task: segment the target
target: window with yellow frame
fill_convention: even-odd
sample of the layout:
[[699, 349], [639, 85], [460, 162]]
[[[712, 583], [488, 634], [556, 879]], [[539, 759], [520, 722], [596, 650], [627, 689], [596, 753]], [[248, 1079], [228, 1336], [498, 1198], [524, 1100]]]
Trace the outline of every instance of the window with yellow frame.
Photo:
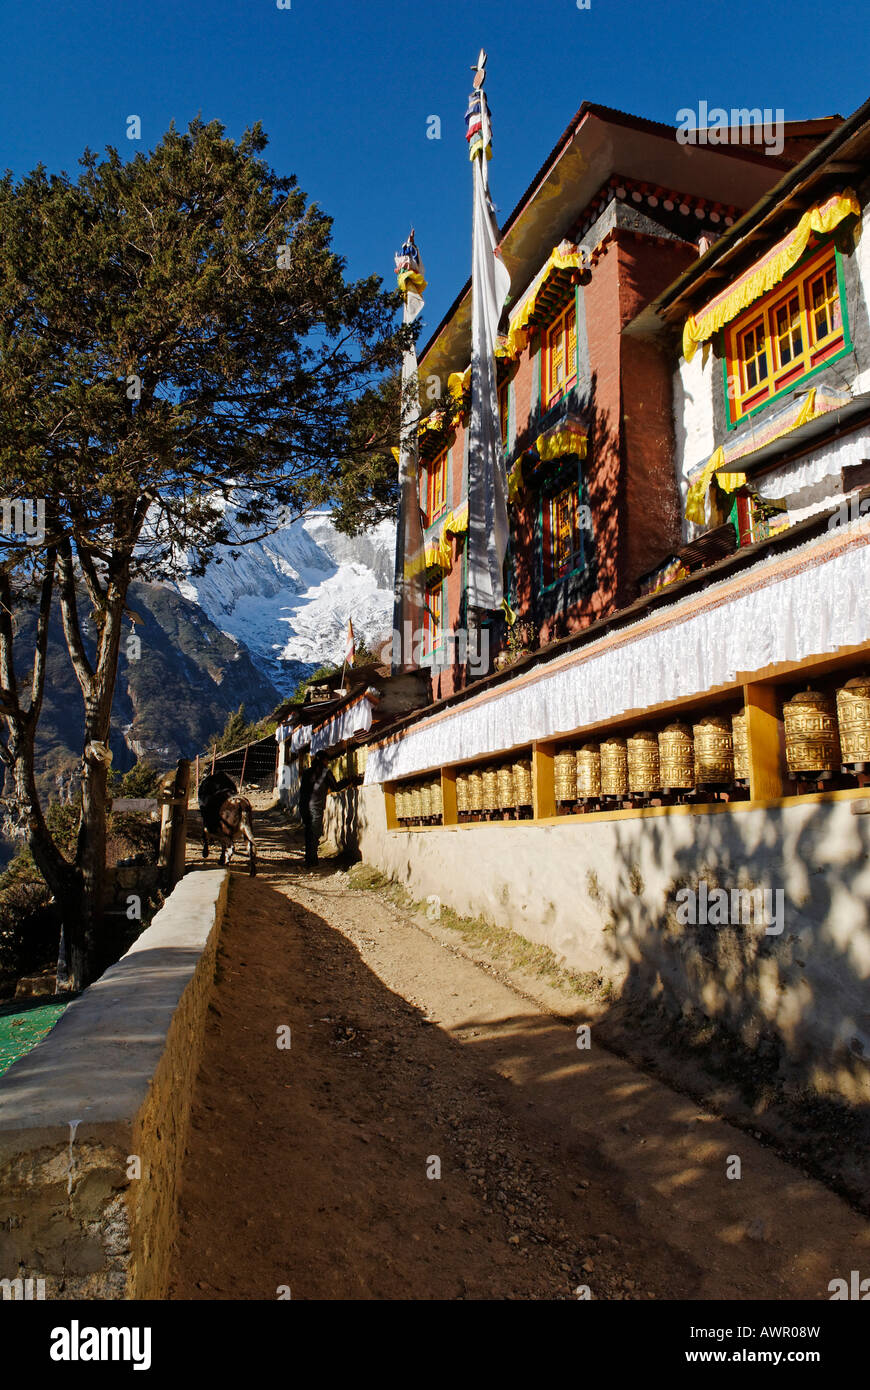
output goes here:
[[543, 583], [547, 587], [584, 565], [584, 546], [578, 481], [574, 481], [545, 497], [542, 504], [542, 535]]
[[577, 380], [577, 336], [575, 304], [571, 303], [546, 330], [543, 336], [543, 352], [544, 356], [542, 381], [545, 407], [554, 404]]
[[446, 448], [433, 458], [423, 464], [421, 494], [426, 525], [433, 523], [447, 508], [447, 490], [448, 456], [449, 452]]
[[725, 351], [729, 412], [732, 425], [771, 399], [788, 390], [836, 356], [850, 348], [836, 248], [829, 244], [815, 252], [759, 303], [750, 308], [725, 330]]
[[432, 654], [441, 643], [443, 630], [443, 585], [440, 576], [438, 580], [426, 586], [425, 595], [423, 656]]

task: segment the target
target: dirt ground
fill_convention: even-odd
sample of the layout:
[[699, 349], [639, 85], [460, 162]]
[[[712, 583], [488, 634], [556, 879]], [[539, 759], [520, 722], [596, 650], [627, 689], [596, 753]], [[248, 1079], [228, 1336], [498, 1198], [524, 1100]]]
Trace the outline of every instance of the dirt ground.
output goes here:
[[275, 816], [259, 822], [260, 875], [249, 880], [244, 858], [235, 862], [182, 1181], [180, 1230], [173, 1258], [172, 1299], [302, 1299], [578, 1299], [782, 1299], [828, 1299], [828, 1281], [870, 1263], [870, 1225], [839, 1197], [752, 1138], [597, 1043], [579, 1051], [576, 1023], [558, 1017], [464, 954], [454, 934], [371, 891], [353, 888], [337, 860], [305, 872], [299, 843]]

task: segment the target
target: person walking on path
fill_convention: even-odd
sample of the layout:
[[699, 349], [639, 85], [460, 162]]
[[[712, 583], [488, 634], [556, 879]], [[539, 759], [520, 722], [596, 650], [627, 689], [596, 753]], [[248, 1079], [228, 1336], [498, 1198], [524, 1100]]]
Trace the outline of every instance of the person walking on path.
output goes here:
[[305, 867], [315, 867], [318, 862], [318, 846], [322, 834], [327, 795], [331, 791], [337, 792], [347, 785], [347, 780], [337, 781], [328, 765], [324, 752], [318, 752], [301, 775], [300, 781], [299, 804], [305, 835]]

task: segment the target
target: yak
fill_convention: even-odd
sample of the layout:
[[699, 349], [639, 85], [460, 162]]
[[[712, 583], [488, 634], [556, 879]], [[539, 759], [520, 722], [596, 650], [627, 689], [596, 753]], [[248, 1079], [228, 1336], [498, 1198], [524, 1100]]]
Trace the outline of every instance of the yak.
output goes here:
[[203, 836], [203, 859], [208, 858], [210, 836], [220, 844], [220, 865], [224, 865], [233, 858], [235, 838], [240, 834], [249, 842], [249, 872], [252, 877], [256, 874], [257, 860], [256, 848], [253, 833], [253, 812], [250, 802], [238, 793], [238, 789], [233, 779], [226, 773], [221, 771], [206, 775], [198, 786], [198, 803], [202, 818]]

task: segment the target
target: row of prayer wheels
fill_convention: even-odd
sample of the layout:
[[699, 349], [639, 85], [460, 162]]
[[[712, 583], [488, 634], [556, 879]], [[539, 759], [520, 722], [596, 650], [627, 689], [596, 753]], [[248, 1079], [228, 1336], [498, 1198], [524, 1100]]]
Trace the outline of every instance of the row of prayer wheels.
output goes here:
[[395, 791], [395, 804], [397, 821], [402, 825], [425, 824], [438, 824], [442, 822], [443, 816], [442, 792], [440, 778], [435, 778], [421, 782], [399, 785]]
[[870, 676], [856, 676], [846, 682], [834, 696], [809, 688], [796, 694], [782, 706], [785, 734], [786, 758], [790, 775], [799, 779], [819, 779], [839, 772], [856, 773], [870, 771]]
[[[703, 788], [748, 787], [750, 775], [746, 709], [730, 715], [712, 713], [692, 725], [676, 720], [657, 734], [648, 729], [557, 753], [554, 760], [555, 800], [561, 804], [691, 792]], [[832, 696], [808, 688], [783, 703], [783, 716], [788, 774], [799, 779], [826, 777], [834, 773], [870, 771], [870, 677], [854, 677]]]
[[[749, 787], [750, 769], [746, 709], [731, 714], [709, 713], [691, 724], [677, 719], [656, 733], [646, 729], [559, 751], [554, 758], [555, 799], [559, 807], [667, 795], [688, 796], [702, 790], [722, 791]], [[855, 676], [833, 695], [807, 688], [784, 702], [782, 707], [788, 775], [801, 780], [826, 778], [836, 773], [870, 773], [870, 676]], [[529, 757], [511, 762], [456, 773], [456, 796], [459, 821], [532, 814], [532, 766]], [[395, 791], [397, 819], [404, 825], [444, 823], [440, 779], [400, 785]]]
[[701, 787], [724, 788], [749, 777], [744, 717], [710, 714], [692, 725], [676, 720], [658, 733], [643, 729], [624, 737], [618, 736], [556, 753], [554, 760], [555, 800], [559, 804], [649, 797], [665, 793], [687, 793]]
[[499, 765], [457, 773], [456, 782], [457, 811], [460, 821], [508, 813], [531, 814], [532, 802], [532, 777], [531, 760], [527, 758]]

